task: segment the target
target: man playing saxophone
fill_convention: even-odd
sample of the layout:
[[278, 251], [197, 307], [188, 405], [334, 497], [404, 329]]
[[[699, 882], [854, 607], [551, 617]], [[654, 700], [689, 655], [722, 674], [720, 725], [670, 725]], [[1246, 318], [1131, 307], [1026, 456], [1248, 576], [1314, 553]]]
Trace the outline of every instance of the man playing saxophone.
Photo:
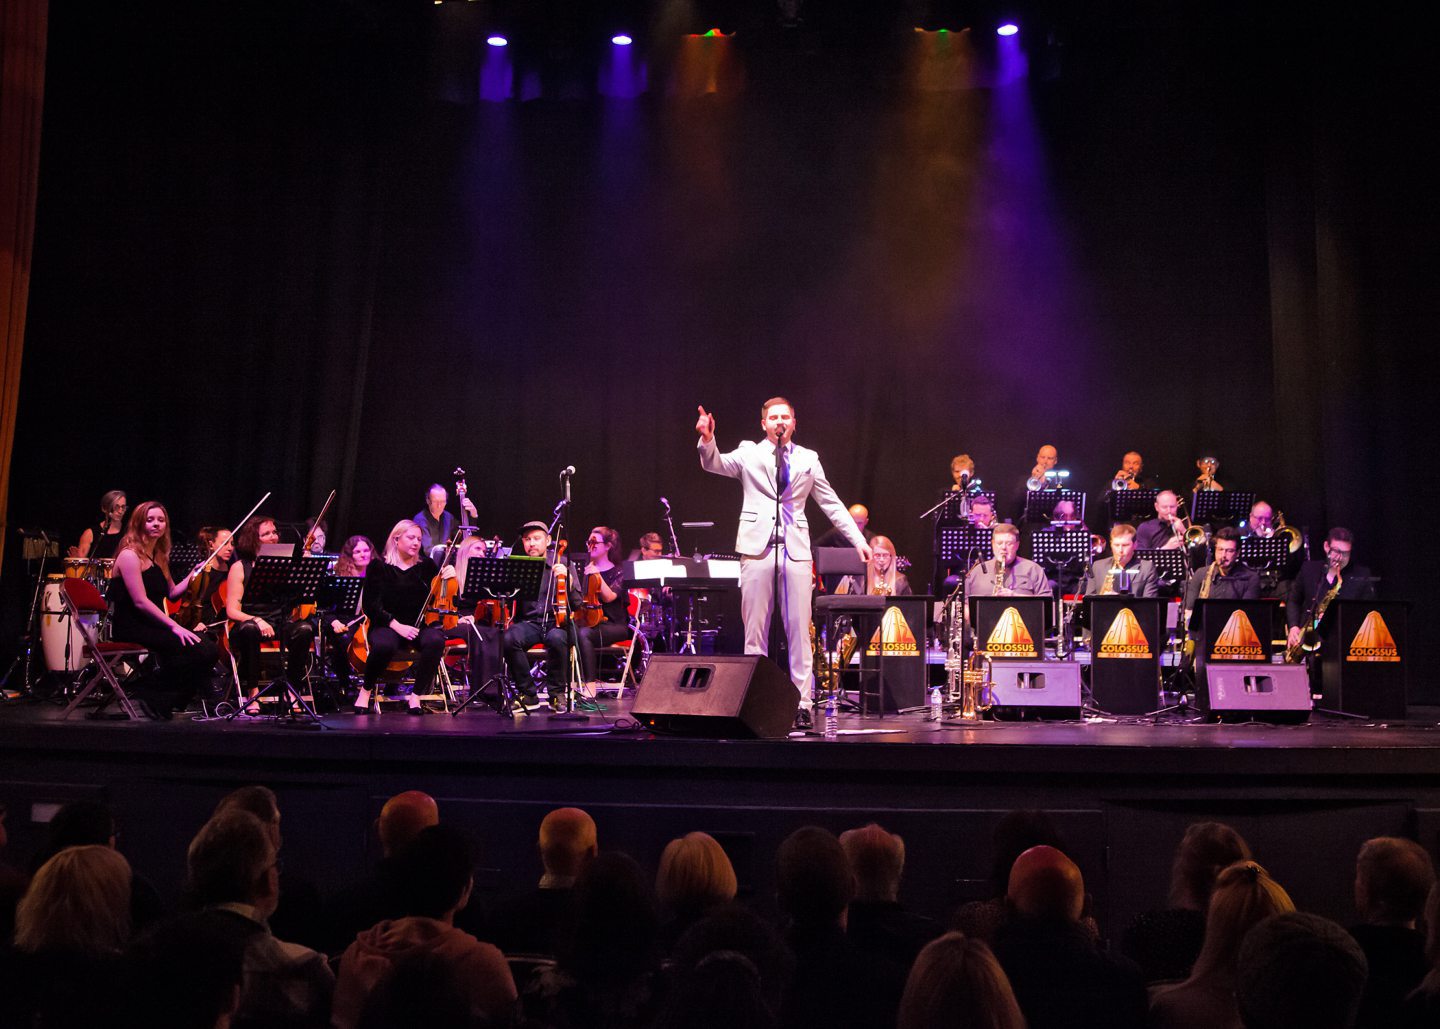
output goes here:
[[993, 560], [980, 561], [966, 575], [966, 592], [968, 596], [1045, 596], [1050, 593], [1050, 587], [1044, 571], [1038, 564], [1019, 556], [1020, 531], [1014, 525], [1003, 523], [994, 526], [992, 537]]
[[1340, 582], [1334, 599], [1350, 599], [1369, 600], [1375, 597], [1373, 581], [1368, 569], [1360, 566], [1350, 569], [1353, 541], [1351, 530], [1337, 526], [1330, 530], [1324, 543], [1325, 559], [1305, 562], [1291, 584], [1286, 606], [1288, 629], [1287, 643], [1291, 648], [1299, 645], [1305, 629], [1313, 627], [1307, 623], [1307, 618], [1312, 619], [1320, 598]]
[[1251, 600], [1260, 598], [1260, 583], [1257, 573], [1238, 560], [1239, 534], [1237, 529], [1227, 526], [1216, 531], [1213, 538], [1214, 556], [1212, 562], [1193, 573], [1187, 582], [1183, 604], [1185, 621], [1188, 625], [1198, 599], [1218, 599]]
[[1157, 573], [1152, 563], [1135, 555], [1136, 530], [1130, 524], [1118, 523], [1111, 527], [1109, 539], [1111, 556], [1094, 561], [1084, 593], [1089, 596], [1118, 594], [1134, 596], [1138, 598], [1151, 598], [1157, 596]]

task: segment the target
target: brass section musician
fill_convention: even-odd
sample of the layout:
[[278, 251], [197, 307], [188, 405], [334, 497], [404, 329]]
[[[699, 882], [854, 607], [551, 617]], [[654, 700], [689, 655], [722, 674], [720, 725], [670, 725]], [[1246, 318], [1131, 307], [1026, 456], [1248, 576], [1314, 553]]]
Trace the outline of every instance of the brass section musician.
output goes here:
[[1183, 606], [1187, 624], [1198, 599], [1210, 599], [1254, 600], [1260, 598], [1260, 583], [1257, 573], [1238, 560], [1240, 534], [1235, 528], [1227, 526], [1216, 531], [1213, 538], [1214, 556], [1213, 562], [1195, 571], [1187, 581]]

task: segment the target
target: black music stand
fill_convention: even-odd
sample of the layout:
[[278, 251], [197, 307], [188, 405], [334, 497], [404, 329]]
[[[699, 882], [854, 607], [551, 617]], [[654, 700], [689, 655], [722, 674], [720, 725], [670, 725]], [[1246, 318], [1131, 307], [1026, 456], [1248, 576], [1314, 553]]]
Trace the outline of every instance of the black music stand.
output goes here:
[[1154, 516], [1155, 511], [1154, 506], [1160, 490], [1156, 488], [1141, 488], [1132, 490], [1110, 491], [1106, 496], [1106, 507], [1112, 523], [1123, 522], [1135, 525]]
[[1085, 492], [1062, 487], [1052, 488], [1031, 491], [1027, 490], [1022, 523], [1048, 523], [1051, 517], [1051, 513], [1057, 504], [1068, 501], [1075, 505], [1077, 519], [1083, 522], [1086, 497]]
[[957, 571], [962, 580], [965, 573], [976, 561], [991, 556], [993, 527], [978, 527], [967, 523], [951, 524], [937, 524], [933, 545], [932, 592], [939, 594], [945, 592], [945, 580], [950, 575]]
[[1060, 568], [1073, 563], [1085, 563], [1091, 555], [1091, 534], [1087, 528], [1076, 528], [1041, 530], [1034, 533], [1031, 538], [1033, 558], [1036, 562]]
[[1191, 523], [1197, 525], [1213, 525], [1217, 524], [1236, 525], [1247, 518], [1255, 502], [1255, 491], [1208, 490], [1192, 493], [1191, 504]]
[[1182, 549], [1174, 548], [1172, 549], [1153, 549], [1139, 550], [1135, 552], [1138, 558], [1151, 561], [1156, 570], [1158, 581], [1183, 588], [1187, 578], [1185, 555]]
[[315, 589], [315, 601], [317, 609], [332, 614], [342, 621], [349, 622], [359, 610], [359, 602], [365, 579], [361, 576], [338, 576], [327, 572]]
[[1289, 559], [1289, 539], [1284, 536], [1273, 536], [1267, 539], [1252, 535], [1242, 537], [1239, 543], [1239, 559], [1249, 567], [1257, 569], [1281, 569]]
[[992, 506], [996, 503], [996, 493], [992, 490], [970, 489], [966, 490], [947, 490], [941, 493], [935, 505], [932, 509], [938, 524], [964, 524], [965, 516], [960, 513], [962, 497], [971, 505], [981, 498], [988, 499]]
[[[306, 555], [291, 556], [263, 553], [255, 559], [245, 602], [257, 608], [272, 607], [287, 613], [298, 605], [316, 601], [317, 590], [330, 565], [330, 558]], [[286, 702], [286, 718], [293, 722], [297, 705], [309, 720], [307, 724], [323, 728], [323, 722], [304, 699], [297, 685], [289, 681], [285, 667], [288, 656], [288, 638], [292, 623], [290, 617], [281, 617], [278, 635], [282, 664], [281, 675], [260, 690], [256, 697], [238, 700], [236, 710], [228, 717], [232, 720], [246, 709], [279, 688], [283, 688]]]
[[[539, 599], [546, 566], [543, 558], [518, 555], [499, 557], [472, 554], [467, 561], [465, 571], [467, 597], [499, 600], [513, 605], [516, 610]], [[493, 706], [495, 713], [513, 718], [513, 706], [519, 706], [522, 711], [529, 712], [518, 698], [515, 685], [504, 662], [502, 646], [502, 660], [499, 674], [481, 685], [472, 683], [468, 697], [450, 713], [455, 718], [481, 696], [485, 688], [492, 682], [496, 685], [496, 696]]]
[[207, 555], [202, 553], [199, 543], [184, 541], [172, 544], [169, 556], [169, 562], [172, 569], [183, 569], [186, 573], [200, 563]]

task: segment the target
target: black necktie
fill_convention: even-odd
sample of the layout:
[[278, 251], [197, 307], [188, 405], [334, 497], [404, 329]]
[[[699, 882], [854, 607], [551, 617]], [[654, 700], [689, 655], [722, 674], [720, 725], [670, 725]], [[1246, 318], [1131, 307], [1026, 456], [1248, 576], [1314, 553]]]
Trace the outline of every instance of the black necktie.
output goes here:
[[788, 459], [788, 453], [782, 445], [779, 452], [780, 454], [780, 460], [779, 469], [777, 473], [777, 491], [782, 496], [790, 482], [790, 471]]

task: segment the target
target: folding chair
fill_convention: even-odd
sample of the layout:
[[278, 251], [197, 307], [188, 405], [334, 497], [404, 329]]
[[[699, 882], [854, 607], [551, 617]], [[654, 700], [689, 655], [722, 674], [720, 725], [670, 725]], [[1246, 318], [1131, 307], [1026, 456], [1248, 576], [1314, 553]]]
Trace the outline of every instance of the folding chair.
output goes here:
[[[108, 605], [98, 589], [86, 579], [66, 578], [62, 584], [63, 603], [69, 616], [82, 635], [85, 655], [91, 660], [80, 680], [78, 692], [62, 714], [62, 718], [68, 718], [81, 703], [102, 683], [110, 688], [110, 696], [102, 701], [97, 712], [117, 701], [127, 716], [133, 720], [139, 717], [137, 709], [122, 686], [122, 679], [117, 674], [118, 666], [126, 661], [137, 662], [149, 656], [148, 649], [140, 645], [115, 641], [105, 641], [100, 638], [101, 626], [108, 615]], [[94, 622], [83, 617], [87, 615], [97, 616]]]
[[637, 647], [645, 654], [641, 661], [648, 660], [648, 640], [639, 631], [644, 608], [650, 601], [649, 590], [637, 588], [628, 590], [627, 614], [631, 637], [597, 649], [597, 659], [606, 656], [621, 658], [620, 677], [613, 685], [617, 700], [628, 686], [637, 686], [644, 669], [636, 670], [636, 651]]

